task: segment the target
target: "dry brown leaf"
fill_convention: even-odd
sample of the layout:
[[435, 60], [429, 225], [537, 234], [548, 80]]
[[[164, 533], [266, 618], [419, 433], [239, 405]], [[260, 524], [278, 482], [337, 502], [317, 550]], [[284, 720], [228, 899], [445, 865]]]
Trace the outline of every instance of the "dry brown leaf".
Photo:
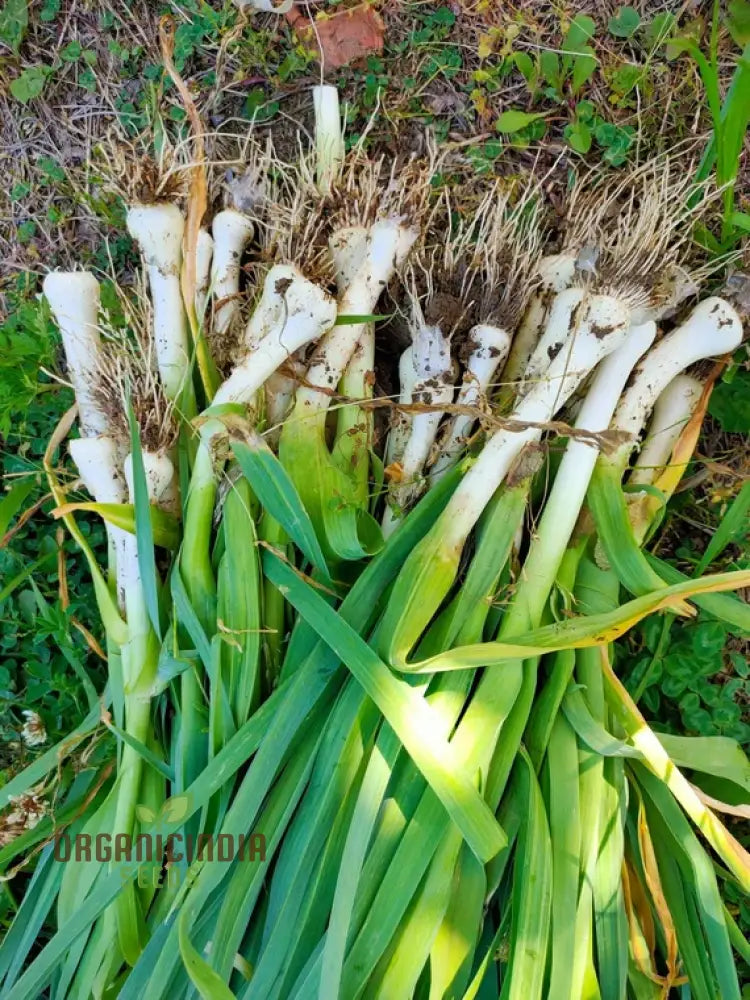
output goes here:
[[318, 16], [313, 23], [296, 5], [285, 15], [300, 40], [316, 52], [322, 63], [325, 72], [339, 68], [369, 55], [382, 52], [384, 40], [384, 23], [377, 11], [366, 3], [333, 14]]
[[680, 974], [678, 942], [672, 916], [664, 893], [644, 807], [642, 802], [639, 807], [638, 822], [638, 838], [646, 882], [663, 932], [667, 950], [666, 959], [668, 971], [663, 983], [664, 997], [668, 996], [671, 988], [685, 981]]

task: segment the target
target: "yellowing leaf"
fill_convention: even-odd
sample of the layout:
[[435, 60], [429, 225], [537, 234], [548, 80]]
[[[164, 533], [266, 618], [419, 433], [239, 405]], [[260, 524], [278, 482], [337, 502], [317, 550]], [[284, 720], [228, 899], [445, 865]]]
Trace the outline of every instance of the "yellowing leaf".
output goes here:
[[478, 43], [477, 54], [480, 59], [484, 59], [491, 55], [494, 49], [494, 39], [491, 33], [486, 33], [481, 35]]
[[515, 133], [537, 120], [546, 118], [544, 113], [529, 113], [518, 110], [509, 110], [502, 113], [497, 120], [495, 124], [496, 130], [502, 133], [510, 134]]
[[666, 996], [672, 987], [683, 981], [679, 975], [678, 944], [673, 919], [664, 894], [644, 808], [641, 803], [638, 818], [638, 837], [645, 877], [664, 935], [666, 946], [667, 975], [663, 981]]
[[488, 110], [488, 103], [486, 98], [482, 91], [478, 89], [474, 89], [470, 95], [472, 103], [479, 115], [484, 116]]

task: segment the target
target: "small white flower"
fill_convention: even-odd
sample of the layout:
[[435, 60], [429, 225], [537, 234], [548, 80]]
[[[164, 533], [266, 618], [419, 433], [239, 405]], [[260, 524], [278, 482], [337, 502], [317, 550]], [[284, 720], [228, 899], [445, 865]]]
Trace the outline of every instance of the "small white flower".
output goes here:
[[21, 730], [21, 735], [24, 742], [29, 746], [37, 746], [43, 744], [47, 741], [47, 731], [41, 718], [36, 712], [26, 709], [23, 713], [25, 720]]
[[0, 847], [7, 845], [26, 830], [34, 828], [37, 824], [47, 813], [48, 809], [47, 804], [41, 796], [42, 784], [20, 795], [9, 797], [9, 810], [0, 819]]

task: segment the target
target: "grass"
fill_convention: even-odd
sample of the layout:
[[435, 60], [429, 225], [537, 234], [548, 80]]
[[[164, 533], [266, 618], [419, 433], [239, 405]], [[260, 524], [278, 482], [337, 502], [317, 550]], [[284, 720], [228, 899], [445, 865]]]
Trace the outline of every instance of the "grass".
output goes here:
[[[60, 377], [59, 346], [45, 307], [36, 296], [46, 268], [81, 263], [132, 285], [135, 255], [123, 227], [124, 174], [145, 156], [159, 157], [165, 134], [175, 141], [187, 133], [182, 107], [160, 61], [156, 17], [171, 12], [177, 19], [175, 58], [214, 133], [208, 139], [208, 157], [221, 159], [224, 135], [269, 128], [281, 143], [310, 124], [307, 90], [319, 77], [318, 63], [281, 18], [263, 15], [245, 19], [230, 2], [166, 4], [85, 3], [81, 0], [8, 1], [0, 17], [0, 158], [8, 181], [0, 192], [0, 290], [4, 300], [0, 333], [0, 428], [5, 495], [19, 502], [0, 532], [12, 531], [0, 550], [2, 653], [0, 664], [0, 769], [7, 780], [39, 752], [19, 741], [22, 708], [39, 711], [52, 743], [84, 720], [104, 682], [87, 570], [73, 544], [48, 516], [51, 505], [38, 473], [51, 430], [73, 399]], [[458, 189], [474, 175], [550, 169], [550, 188], [562, 192], [568, 166], [581, 160], [615, 170], [628, 160], [687, 143], [724, 188], [721, 210], [701, 239], [713, 253], [738, 246], [750, 220], [750, 175], [741, 157], [750, 108], [745, 5], [733, 4], [728, 19], [682, 4], [641, 3], [627, 8], [591, 3], [540, 5], [528, 0], [502, 5], [462, 2], [383, 4], [384, 51], [330, 75], [347, 99], [349, 142], [366, 132], [371, 146], [391, 151], [421, 147], [425, 127], [455, 152], [446, 181]], [[667, 618], [635, 629], [628, 642], [627, 686], [652, 718], [666, 729], [703, 735], [724, 734], [749, 746], [747, 647], [712, 620], [676, 626]], [[747, 355], [741, 352], [715, 392], [697, 456], [665, 519], [657, 552], [690, 576], [747, 479]], [[712, 572], [748, 566], [746, 520], [709, 563]], [[6, 921], [28, 875], [23, 872], [0, 896], [0, 920]], [[750, 914], [730, 885], [726, 901], [748, 930]], [[80, 519], [97, 552], [105, 540], [99, 523]], [[73, 781], [73, 772], [60, 775], [60, 794]]]

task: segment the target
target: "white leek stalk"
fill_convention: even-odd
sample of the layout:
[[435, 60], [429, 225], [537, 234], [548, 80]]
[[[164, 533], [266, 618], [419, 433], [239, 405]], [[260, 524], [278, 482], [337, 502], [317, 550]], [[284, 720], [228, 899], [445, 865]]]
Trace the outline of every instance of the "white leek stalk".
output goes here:
[[[250, 404], [269, 376], [295, 352], [320, 336], [334, 324], [336, 315], [336, 302], [322, 289], [309, 281], [293, 265], [276, 265], [267, 273], [261, 297], [246, 331], [246, 343], [255, 343], [214, 396], [213, 406], [229, 403]], [[210, 526], [216, 491], [216, 478], [213, 456], [213, 443], [225, 431], [221, 420], [211, 418], [201, 425], [199, 446], [196, 453], [187, 499], [181, 560], [187, 583], [194, 587], [198, 597], [191, 593], [191, 600], [199, 603], [198, 616], [210, 615], [215, 585], [210, 552]]]
[[213, 258], [211, 268], [211, 283], [214, 299], [213, 331], [215, 336], [222, 336], [226, 334], [239, 310], [239, 300], [240, 264], [242, 255], [247, 244], [253, 236], [254, 228], [249, 218], [236, 210], [228, 209], [218, 213], [213, 220], [212, 230], [214, 245]]
[[280, 370], [275, 371], [267, 380], [265, 384], [266, 418], [266, 425], [269, 429], [266, 436], [270, 443], [275, 443], [278, 439], [282, 424], [289, 414], [293, 406], [295, 392], [299, 381], [304, 375], [304, 364], [292, 356], [285, 367], [294, 374], [288, 374]]
[[[575, 526], [599, 453], [595, 445], [574, 439], [568, 445], [525, 561], [516, 595], [503, 619], [499, 639], [509, 638], [529, 628], [537, 628]], [[571, 339], [571, 354], [576, 343], [582, 332], [599, 340], [601, 362], [582, 405], [576, 427], [597, 432], [605, 429], [621, 390], [638, 359], [647, 350], [655, 335], [655, 326], [652, 322], [622, 330], [615, 315], [619, 309], [621, 319], [626, 319], [628, 311], [618, 300], [598, 295], [592, 302], [581, 328]], [[511, 760], [517, 749], [516, 737], [507, 713], [522, 689], [524, 662], [520, 659], [508, 663], [505, 674], [489, 671], [484, 673], [454, 738], [458, 753], [468, 765], [488, 774], [491, 762], [495, 771], [494, 782], [497, 786], [499, 761], [495, 752]], [[488, 790], [491, 803], [496, 804], [497, 787]], [[519, 411], [537, 389], [533, 389], [518, 407]], [[507, 777], [508, 764], [504, 762], [499, 771]], [[597, 334], [597, 329], [609, 331], [603, 336]], [[602, 346], [602, 341], [609, 342], [610, 350]], [[507, 696], [515, 691], [513, 699]]]
[[[125, 590], [125, 605], [129, 639], [122, 649], [123, 685], [125, 697], [125, 729], [129, 736], [138, 743], [148, 746], [151, 735], [151, 712], [150, 697], [156, 680], [159, 652], [159, 643], [150, 620], [142, 583], [135, 534], [127, 533], [122, 565], [117, 567], [119, 583]], [[132, 835], [136, 822], [136, 810], [142, 794], [144, 759], [135, 745], [125, 742], [118, 770], [115, 812], [112, 831], [116, 835]], [[174, 479], [174, 467], [165, 453], [144, 451], [142, 456], [149, 502], [153, 504], [168, 494]], [[130, 884], [124, 894], [115, 901], [114, 906], [119, 942], [124, 956], [131, 964], [140, 952], [140, 946], [132, 924], [133, 888]], [[132, 456], [127, 456], [125, 466], [130, 502], [135, 503], [132, 472]]]
[[[399, 218], [378, 220], [368, 229], [351, 227], [334, 235], [329, 243], [339, 273], [352, 275], [351, 281], [341, 297], [338, 310], [340, 315], [372, 315], [383, 290], [393, 276], [403, 265], [418, 235], [418, 229], [403, 224]], [[353, 354], [362, 331], [361, 326], [341, 325], [332, 328], [322, 340], [313, 356], [306, 375], [307, 385], [298, 390], [295, 411], [301, 415], [327, 409], [331, 393], [338, 384]]]
[[313, 96], [315, 120], [316, 170], [316, 180], [318, 188], [324, 196], [330, 194], [333, 185], [340, 175], [344, 161], [345, 151], [341, 123], [341, 116], [338, 91], [335, 86], [319, 85], [313, 88]]
[[[356, 345], [342, 377], [339, 392], [350, 401], [338, 410], [334, 450], [341, 465], [350, 471], [360, 487], [362, 503], [366, 502], [368, 463], [361, 461], [361, 454], [371, 445], [372, 425], [372, 413], [355, 404], [354, 400], [363, 400], [372, 397], [372, 376], [375, 365], [375, 327], [372, 321], [349, 327], [349, 334]], [[368, 238], [366, 230], [361, 227], [352, 227], [337, 234], [340, 238], [329, 246], [334, 267], [339, 296], [343, 297], [356, 278], [358, 272], [366, 263]]]
[[123, 468], [123, 449], [117, 440], [111, 436], [104, 435], [94, 438], [81, 438], [71, 440], [69, 444], [70, 453], [85, 487], [98, 503], [114, 504], [127, 502], [127, 485]]
[[[507, 356], [511, 341], [510, 335], [502, 328], [480, 323], [472, 329], [469, 335], [470, 342], [474, 345], [468, 359], [465, 373], [455, 402], [462, 406], [477, 408], [484, 402], [487, 390], [497, 370]], [[431, 482], [436, 483], [453, 466], [464, 448], [476, 419], [468, 414], [457, 414], [448, 424], [447, 433], [443, 441], [439, 458], [433, 466], [430, 475]]]
[[147, 205], [136, 205], [130, 208], [127, 215], [127, 225], [130, 235], [138, 242], [147, 268], [153, 308], [154, 340], [158, 368], [166, 396], [173, 400], [178, 397], [188, 373], [189, 350], [187, 319], [183, 303], [180, 282], [182, 248], [185, 220], [179, 208], [172, 203], [160, 202]]
[[66, 357], [69, 376], [74, 388], [78, 407], [82, 437], [92, 437], [110, 432], [110, 424], [95, 390], [101, 381], [99, 371], [101, 344], [98, 324], [100, 285], [91, 272], [75, 272], [51, 272], [44, 278], [43, 291], [60, 330]]
[[[412, 416], [410, 412], [398, 409], [388, 437], [385, 460], [385, 465], [389, 466], [395, 462], [401, 462], [411, 426]], [[415, 387], [419, 376], [415, 366], [413, 347], [411, 343], [401, 355], [399, 362], [399, 381], [400, 391], [398, 401], [399, 407], [403, 407], [411, 403]]]
[[[127, 532], [128, 542], [125, 562], [118, 574], [119, 581], [126, 591], [126, 602], [129, 631], [138, 626], [149, 628], [148, 617], [143, 598], [135, 535]], [[143, 450], [142, 457], [149, 503], [163, 507], [175, 493], [175, 471], [173, 463], [164, 450], [155, 451]], [[124, 473], [127, 486], [129, 503], [135, 504], [135, 497], [132, 467], [132, 455], [128, 454], [124, 463]]]
[[361, 226], [352, 226], [339, 229], [329, 241], [329, 250], [334, 266], [336, 282], [339, 294], [343, 295], [355, 280], [363, 268], [367, 266], [367, 256], [370, 239], [368, 228]]
[[683, 323], [670, 332], [647, 354], [634, 373], [631, 385], [624, 393], [613, 419], [613, 429], [624, 431], [631, 439], [621, 446], [611, 461], [624, 471], [634, 444], [658, 398], [674, 378], [692, 364], [700, 360], [733, 351], [740, 344], [742, 337], [742, 322], [733, 307], [723, 299], [713, 296], [700, 303]]
[[510, 384], [515, 383], [523, 376], [541, 335], [547, 324], [550, 308], [555, 296], [573, 284], [576, 271], [576, 259], [574, 255], [564, 253], [543, 256], [537, 269], [540, 282], [538, 290], [532, 295], [513, 340], [503, 371], [503, 381]]
[[270, 375], [293, 354], [307, 344], [320, 338], [333, 326], [336, 316], [336, 304], [329, 294], [307, 279], [293, 265], [274, 265], [266, 276], [262, 295], [248, 327], [248, 338], [252, 336], [256, 345], [237, 366], [218, 390], [213, 401], [214, 405], [225, 403], [249, 403]]
[[450, 341], [437, 326], [419, 326], [415, 333], [412, 349], [418, 376], [412, 394], [411, 402], [431, 408], [412, 414], [411, 426], [401, 461], [400, 480], [390, 489], [390, 501], [386, 506], [383, 519], [383, 532], [386, 537], [392, 533], [405, 513], [404, 508], [418, 496], [421, 490], [420, 476], [433, 447], [443, 412], [439, 407], [451, 403], [454, 392], [452, 372], [453, 368], [450, 353]]
[[[69, 444], [70, 454], [85, 488], [98, 504], [122, 504], [127, 502], [128, 492], [123, 466], [126, 451], [113, 436], [101, 435], [97, 437], [73, 439]], [[118, 605], [124, 611], [126, 593], [124, 585], [120, 579], [120, 569], [126, 558], [127, 538], [133, 536], [123, 529], [104, 521], [109, 543], [111, 568], [116, 571]]]
[[674, 447], [684, 428], [694, 412], [703, 391], [703, 385], [698, 379], [682, 373], [672, 380], [656, 400], [647, 436], [640, 450], [629, 479], [629, 485], [648, 485], [653, 483], [667, 464]]
[[[535, 529], [533, 541], [523, 568], [524, 587], [519, 590], [524, 599], [522, 608], [515, 608], [514, 613], [522, 612], [526, 621], [533, 623], [538, 621], [574, 530], [599, 453], [597, 445], [590, 441], [573, 438], [568, 442], [541, 517]], [[595, 372], [576, 419], [575, 429], [597, 433], [606, 431], [626, 382], [637, 362], [653, 343], [656, 332], [655, 323], [649, 322], [631, 328], [624, 342], [599, 364]]]
[[200, 228], [196, 248], [196, 275], [195, 308], [197, 318], [200, 324], [205, 323], [205, 313], [210, 291], [211, 279], [211, 267], [214, 245], [212, 235], [205, 229]]
[[[628, 308], [619, 300], [605, 295], [594, 295], [590, 299], [584, 316], [551, 363], [543, 379], [533, 385], [511, 415], [512, 419], [521, 423], [543, 424], [549, 421], [597, 364], [605, 357], [620, 346], [627, 334], [629, 317]], [[538, 425], [519, 430], [500, 430], [486, 443], [476, 462], [458, 486], [441, 518], [444, 529], [443, 540], [446, 551], [453, 550], [459, 554], [468, 535], [497, 488], [504, 479], [522, 448], [540, 439], [543, 428]]]
[[[173, 460], [165, 449], [155, 451], [144, 449], [142, 455], [147, 489], [150, 503], [164, 509], [173, 509], [177, 496], [177, 477]], [[129, 495], [133, 495], [132, 462], [132, 455], [127, 455], [124, 465], [125, 478], [128, 486]]]
[[523, 373], [519, 394], [526, 392], [535, 381], [543, 377], [551, 361], [564, 345], [570, 333], [575, 327], [573, 316], [584, 298], [584, 290], [579, 287], [571, 287], [557, 294], [550, 304], [544, 329]]

